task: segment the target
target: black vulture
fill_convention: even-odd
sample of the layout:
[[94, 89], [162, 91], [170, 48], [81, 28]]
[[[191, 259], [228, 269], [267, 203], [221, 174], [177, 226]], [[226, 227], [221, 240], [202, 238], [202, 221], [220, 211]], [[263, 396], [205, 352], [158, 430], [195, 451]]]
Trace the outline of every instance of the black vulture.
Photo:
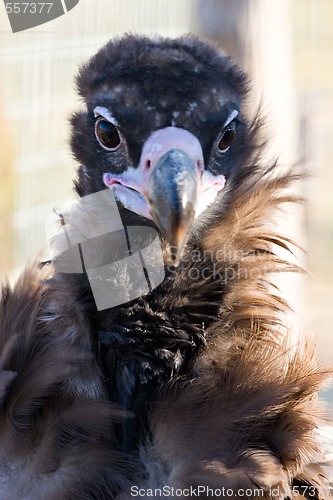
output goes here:
[[[286, 173], [260, 160], [264, 148], [259, 117], [249, 120], [244, 109], [250, 80], [221, 50], [191, 35], [173, 39], [129, 35], [111, 40], [79, 70], [77, 88], [85, 106], [72, 117], [72, 151], [80, 164], [74, 186], [82, 202], [62, 213], [58, 209], [59, 233], [53, 240], [55, 247], [65, 229], [80, 236], [76, 243], [58, 252], [52, 262], [27, 269], [13, 288], [3, 286], [0, 322], [0, 500], [86, 500], [177, 497], [292, 498], [299, 496], [321, 498], [329, 496], [329, 487], [321, 464], [325, 461], [316, 432], [325, 415], [316, 395], [331, 372], [317, 365], [312, 345], [289, 346], [290, 331], [283, 323], [287, 305], [276, 290], [272, 275], [297, 269], [279, 256], [276, 248], [290, 249], [291, 241], [277, 234], [272, 223], [275, 212], [296, 200], [288, 188], [300, 175], [292, 169]], [[134, 256], [140, 264], [148, 291], [132, 283], [131, 267]], [[123, 228], [99, 235], [100, 223], [114, 223], [113, 196]], [[74, 268], [76, 256], [81, 255], [81, 272]], [[161, 268], [161, 254], [163, 277], [153, 283]], [[108, 275], [110, 267], [118, 273]]]

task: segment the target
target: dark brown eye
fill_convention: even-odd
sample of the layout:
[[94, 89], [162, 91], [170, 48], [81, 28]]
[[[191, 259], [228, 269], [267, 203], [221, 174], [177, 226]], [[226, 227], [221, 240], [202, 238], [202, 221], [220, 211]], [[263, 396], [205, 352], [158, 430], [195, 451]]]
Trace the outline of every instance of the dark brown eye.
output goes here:
[[122, 143], [122, 139], [116, 127], [110, 122], [100, 117], [96, 122], [95, 127], [95, 134], [98, 141], [106, 150], [114, 151], [118, 149]]
[[236, 122], [232, 121], [227, 127], [224, 131], [222, 136], [218, 144], [219, 151], [223, 153], [227, 151], [230, 147], [236, 136]]

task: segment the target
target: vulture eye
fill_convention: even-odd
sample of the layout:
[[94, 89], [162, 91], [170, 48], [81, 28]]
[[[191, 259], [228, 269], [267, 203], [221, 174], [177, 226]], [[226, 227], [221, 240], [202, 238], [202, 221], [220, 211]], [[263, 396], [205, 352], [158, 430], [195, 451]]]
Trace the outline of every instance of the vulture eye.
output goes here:
[[222, 136], [218, 144], [219, 151], [223, 153], [227, 151], [230, 147], [236, 136], [236, 122], [234, 119], [227, 127], [224, 131]]
[[95, 126], [95, 134], [98, 141], [104, 148], [110, 151], [114, 151], [118, 149], [122, 143], [122, 139], [116, 127], [112, 123], [101, 117], [97, 119]]

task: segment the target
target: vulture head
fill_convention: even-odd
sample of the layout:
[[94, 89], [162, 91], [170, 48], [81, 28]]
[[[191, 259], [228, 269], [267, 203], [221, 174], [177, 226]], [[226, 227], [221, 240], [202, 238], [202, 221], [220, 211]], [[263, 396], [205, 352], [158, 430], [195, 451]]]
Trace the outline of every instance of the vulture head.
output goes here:
[[109, 42], [81, 70], [77, 79], [78, 90], [87, 108], [72, 118], [72, 147], [76, 157], [81, 164], [76, 185], [79, 195], [83, 196], [105, 189], [111, 189], [119, 203], [124, 222], [131, 225], [156, 224], [169, 250], [169, 256], [174, 263], [179, 263], [187, 240], [200, 232], [210, 214], [220, 210], [221, 204], [228, 204], [228, 195], [246, 174], [245, 166], [254, 148], [254, 141], [242, 108], [242, 102], [246, 92], [247, 80], [244, 74], [224, 53], [194, 37], [185, 37], [174, 40], [158, 38], [154, 39], [129, 36]]

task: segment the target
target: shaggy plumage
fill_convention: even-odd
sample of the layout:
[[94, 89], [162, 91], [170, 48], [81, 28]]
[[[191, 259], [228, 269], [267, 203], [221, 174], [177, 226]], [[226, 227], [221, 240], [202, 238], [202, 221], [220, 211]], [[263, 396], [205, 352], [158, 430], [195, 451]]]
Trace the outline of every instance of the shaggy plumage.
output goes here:
[[[277, 246], [288, 248], [290, 242], [271, 229], [274, 212], [296, 200], [285, 191], [298, 176], [291, 173], [279, 175], [275, 167], [261, 168], [259, 160], [261, 148], [258, 119], [250, 127], [240, 107], [235, 142], [223, 156], [215, 148], [231, 105], [241, 106], [246, 86], [245, 76], [223, 53], [192, 37], [170, 40], [128, 37], [110, 42], [81, 71], [77, 82], [88, 108], [72, 118], [74, 151], [81, 164], [75, 186], [81, 197], [106, 188], [101, 178], [105, 172], [123, 172], [128, 165], [138, 165], [144, 142], [155, 129], [172, 126], [184, 128], [197, 136], [202, 147], [205, 165], [212, 173], [225, 175], [227, 186], [193, 223], [192, 231], [184, 247], [179, 266], [174, 266], [162, 233], [167, 277], [149, 294], [112, 309], [97, 311], [87, 278], [83, 275], [59, 273], [51, 265], [26, 271], [13, 290], [3, 288], [0, 317], [0, 500], [43, 499], [129, 499], [140, 494], [141, 498], [159, 498], [179, 489], [177, 497], [217, 498], [222, 489], [232, 489], [235, 498], [328, 497], [328, 483], [318, 463], [325, 461], [316, 438], [316, 428], [325, 416], [315, 394], [331, 373], [316, 364], [313, 345], [300, 345], [289, 352], [287, 328], [283, 326], [283, 315], [287, 306], [275, 291], [270, 279], [273, 273], [298, 270], [275, 255]], [[111, 108], [127, 146], [115, 152], [104, 152], [94, 137], [94, 109], [97, 105]], [[155, 224], [118, 203], [124, 225]]]

